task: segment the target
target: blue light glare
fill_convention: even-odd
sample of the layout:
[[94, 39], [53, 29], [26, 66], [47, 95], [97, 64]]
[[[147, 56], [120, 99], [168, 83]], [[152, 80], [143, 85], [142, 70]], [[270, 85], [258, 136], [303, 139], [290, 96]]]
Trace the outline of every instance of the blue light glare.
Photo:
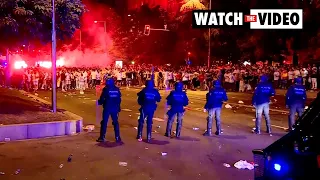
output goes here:
[[281, 169], [281, 165], [277, 164], [274, 164], [274, 169], [278, 171], [282, 170]]

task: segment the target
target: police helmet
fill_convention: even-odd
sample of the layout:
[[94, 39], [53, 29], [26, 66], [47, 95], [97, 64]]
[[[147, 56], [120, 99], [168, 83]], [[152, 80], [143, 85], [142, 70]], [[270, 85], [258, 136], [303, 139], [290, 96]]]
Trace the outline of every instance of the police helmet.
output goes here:
[[267, 82], [268, 81], [268, 77], [266, 75], [262, 75], [260, 78], [260, 81], [263, 82]]
[[154, 88], [154, 81], [150, 80], [147, 80], [145, 84], [146, 87], [149, 88]]
[[115, 82], [114, 84], [114, 79], [113, 78], [109, 78], [108, 80], [107, 78], [106, 85], [109, 86], [114, 86]]
[[217, 80], [213, 81], [214, 88], [215, 87], [220, 87], [221, 86], [221, 82], [218, 80]]
[[176, 84], [175, 82], [175, 90], [178, 91], [182, 91], [183, 89], [183, 84], [181, 82], [177, 82]]
[[303, 81], [301, 77], [298, 77], [294, 79], [294, 82], [297, 84], [302, 84], [302, 80]]

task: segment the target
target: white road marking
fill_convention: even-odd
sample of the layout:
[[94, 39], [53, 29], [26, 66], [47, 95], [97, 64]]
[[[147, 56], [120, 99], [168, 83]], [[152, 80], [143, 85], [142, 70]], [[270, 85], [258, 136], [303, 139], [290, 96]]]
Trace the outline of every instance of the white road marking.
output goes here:
[[92, 98], [84, 98], [84, 100], [88, 100]]
[[122, 111], [131, 112], [133, 110], [127, 109], [121, 109]]
[[140, 113], [135, 113], [136, 115], [140, 115]]
[[166, 120], [159, 118], [153, 118], [153, 120], [161, 122], [164, 122]]
[[96, 102], [98, 100], [90, 100]]

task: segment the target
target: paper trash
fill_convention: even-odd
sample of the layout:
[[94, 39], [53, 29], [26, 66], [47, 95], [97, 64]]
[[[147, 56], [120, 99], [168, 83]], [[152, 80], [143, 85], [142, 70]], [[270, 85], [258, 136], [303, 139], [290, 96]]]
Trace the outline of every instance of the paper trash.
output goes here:
[[251, 165], [253, 164], [246, 162], [248, 161], [245, 161], [241, 160], [237, 162], [234, 164], [234, 168], [235, 167], [238, 169], [246, 169], [253, 170], [254, 169], [254, 165]]

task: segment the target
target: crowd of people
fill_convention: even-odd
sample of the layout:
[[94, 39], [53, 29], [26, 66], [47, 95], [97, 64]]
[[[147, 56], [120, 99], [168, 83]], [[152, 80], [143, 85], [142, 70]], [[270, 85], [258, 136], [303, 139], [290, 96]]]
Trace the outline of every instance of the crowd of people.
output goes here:
[[[273, 82], [274, 88], [286, 89], [292, 85], [294, 78], [299, 76], [303, 78], [303, 83], [307, 90], [317, 90], [317, 83], [320, 78], [319, 69], [314, 65], [310, 65], [303, 67], [295, 67], [288, 65], [279, 66], [257, 65], [238, 65], [212, 66], [210, 69], [206, 67], [201, 67], [183, 66], [175, 68], [168, 65], [160, 66], [155, 66], [143, 64], [141, 65], [130, 65], [119, 68], [114, 66], [102, 67], [88, 67], [84, 68], [68, 67], [62, 67], [57, 69], [57, 87], [63, 91], [93, 89], [97, 85], [104, 83], [105, 79], [112, 77], [115, 79], [117, 86], [123, 86], [127, 87], [134, 86], [144, 86], [146, 80], [150, 80], [153, 74], [155, 85], [158, 89], [172, 89], [175, 82], [180, 81], [184, 84], [184, 89], [197, 90], [208, 90], [212, 85], [212, 81], [218, 79], [222, 81], [224, 87], [227, 91], [244, 92], [253, 90], [259, 81], [259, 77], [263, 74], [269, 76], [269, 80]], [[29, 91], [36, 91], [40, 89], [47, 90], [51, 89], [52, 82], [50, 69], [38, 67], [34, 67], [18, 70], [14, 70], [11, 77], [11, 85]], [[7, 78], [4, 69], [0, 69], [0, 85], [4, 87]]]

